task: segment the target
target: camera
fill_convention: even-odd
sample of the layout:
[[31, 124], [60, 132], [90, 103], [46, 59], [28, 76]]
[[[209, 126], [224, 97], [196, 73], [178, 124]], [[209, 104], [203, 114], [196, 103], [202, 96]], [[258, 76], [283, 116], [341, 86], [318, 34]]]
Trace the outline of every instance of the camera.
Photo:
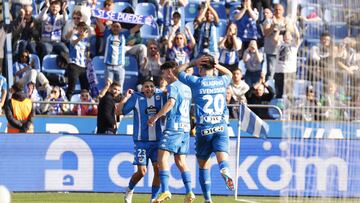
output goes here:
[[210, 39], [208, 37], [204, 37], [202, 45], [202, 48], [205, 49], [209, 48], [210, 43]]

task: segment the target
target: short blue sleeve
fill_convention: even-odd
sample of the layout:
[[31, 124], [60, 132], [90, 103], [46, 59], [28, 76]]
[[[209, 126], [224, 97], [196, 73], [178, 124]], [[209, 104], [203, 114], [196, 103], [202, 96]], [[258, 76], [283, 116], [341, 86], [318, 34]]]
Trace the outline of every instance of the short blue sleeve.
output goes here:
[[125, 115], [132, 111], [134, 109], [137, 98], [137, 96], [135, 92], [133, 95], [132, 93], [132, 95], [124, 105], [122, 110], [122, 114]]
[[174, 100], [178, 100], [177, 99], [179, 93], [177, 88], [173, 85], [169, 85], [167, 86], [168, 94], [168, 98], [173, 98]]

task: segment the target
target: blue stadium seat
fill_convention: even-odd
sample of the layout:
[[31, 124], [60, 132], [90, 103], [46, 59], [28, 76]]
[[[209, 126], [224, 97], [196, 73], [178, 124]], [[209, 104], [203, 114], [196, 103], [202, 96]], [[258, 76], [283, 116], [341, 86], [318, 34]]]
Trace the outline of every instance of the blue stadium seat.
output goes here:
[[136, 90], [136, 87], [138, 83], [138, 71], [139, 67], [137, 61], [135, 57], [131, 55], [126, 55], [125, 62], [125, 79], [123, 91], [125, 92], [126, 90], [130, 88]]
[[66, 70], [59, 68], [56, 62], [57, 55], [53, 54], [51, 54], [49, 55], [44, 56], [43, 61], [42, 68], [42, 72], [51, 73], [59, 74], [64, 75]]
[[193, 22], [196, 17], [198, 16], [198, 12], [199, 4], [198, 2], [190, 2], [186, 5], [185, 10], [185, 22]]
[[305, 26], [306, 26], [306, 28], [304, 34], [305, 43], [306, 45], [317, 44], [320, 40], [320, 36], [323, 31], [324, 33], [324, 27], [322, 23], [316, 22], [307, 22]]
[[224, 20], [225, 21], [227, 20], [226, 9], [224, 3], [218, 2], [212, 2], [211, 5], [215, 10], [217, 13], [220, 20]]
[[114, 3], [114, 7], [113, 11], [116, 12], [121, 12], [126, 8], [130, 7], [133, 8], [131, 4], [127, 2], [116, 2]]
[[348, 31], [348, 26], [345, 22], [343, 23], [330, 23], [329, 26], [329, 31], [332, 36], [334, 36], [336, 42], [343, 39], [348, 36], [349, 36]]
[[138, 3], [135, 7], [135, 14], [147, 16], [152, 16], [156, 19], [157, 18], [157, 14], [155, 5], [151, 3]]
[[[273, 105], [278, 107], [282, 110], [286, 109], [285, 108], [285, 104], [284, 99], [280, 98], [274, 98], [270, 101], [269, 105]], [[278, 110], [274, 108], [270, 108], [268, 109], [268, 113], [270, 117], [270, 118], [275, 119], [281, 119], [280, 116], [280, 114]]]
[[41, 65], [39, 57], [35, 54], [30, 54], [30, 61], [33, 61], [34, 59], [35, 65], [34, 63], [34, 68], [37, 70], [41, 70]]
[[153, 25], [154, 26], [146, 25], [146, 24], [141, 27], [140, 30], [140, 34], [141, 38], [146, 39], [158, 39], [159, 37], [159, 31], [158, 26], [155, 22]]

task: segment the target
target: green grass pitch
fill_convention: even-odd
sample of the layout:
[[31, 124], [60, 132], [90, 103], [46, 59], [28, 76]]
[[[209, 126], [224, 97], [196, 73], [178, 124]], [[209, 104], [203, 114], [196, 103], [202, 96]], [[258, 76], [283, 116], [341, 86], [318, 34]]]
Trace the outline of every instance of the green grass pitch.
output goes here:
[[[123, 193], [12, 193], [12, 203], [120, 203], [124, 202], [123, 199]], [[268, 197], [261, 197], [241, 196], [238, 197], [244, 201], [235, 201], [233, 196], [213, 196], [213, 203], [233, 203], [237, 202], [254, 203], [281, 203], [285, 202], [294, 203], [338, 203], [342, 202], [347, 203], [353, 203], [360, 202], [360, 198], [347, 198], [343, 199], [339, 198], [290, 198]], [[136, 194], [135, 192], [133, 199], [133, 203], [149, 203], [150, 194]], [[165, 201], [171, 203], [182, 203], [184, 196], [182, 195], [173, 195], [173, 200]], [[200, 203], [204, 202], [202, 195], [197, 195], [197, 200], [196, 198], [195, 203]]]

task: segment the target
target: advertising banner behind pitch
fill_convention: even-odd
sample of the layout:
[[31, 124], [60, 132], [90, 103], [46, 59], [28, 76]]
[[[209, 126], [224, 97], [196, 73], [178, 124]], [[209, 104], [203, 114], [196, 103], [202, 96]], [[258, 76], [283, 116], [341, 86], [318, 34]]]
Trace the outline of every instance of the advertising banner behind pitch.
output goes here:
[[[130, 136], [63, 135], [28, 135], [14, 134], [12, 135], [0, 135], [0, 185], [5, 185], [12, 191], [83, 191], [106, 192], [123, 192], [127, 186], [129, 180], [136, 168], [132, 165], [133, 157], [133, 142]], [[291, 143], [277, 139], [268, 139], [242, 138], [240, 147], [239, 184], [238, 192], [242, 195], [268, 195], [273, 196], [293, 194], [311, 196], [360, 196], [360, 162], [358, 157], [360, 146], [360, 140], [343, 140], [303, 139], [298, 143]], [[194, 139], [191, 139], [190, 150], [187, 160], [192, 176], [192, 185], [195, 193], [201, 193], [198, 177], [198, 169], [194, 149]], [[211, 171], [213, 194], [233, 194], [224, 188], [224, 182], [219, 174], [219, 168], [213, 156]], [[170, 181], [170, 190], [174, 193], [184, 193], [185, 191], [180, 175], [173, 161], [170, 161], [171, 170]], [[148, 170], [148, 174], [137, 185], [136, 192], [151, 192], [152, 170]], [[236, 154], [236, 139], [230, 139], [230, 167], [235, 178]]]

